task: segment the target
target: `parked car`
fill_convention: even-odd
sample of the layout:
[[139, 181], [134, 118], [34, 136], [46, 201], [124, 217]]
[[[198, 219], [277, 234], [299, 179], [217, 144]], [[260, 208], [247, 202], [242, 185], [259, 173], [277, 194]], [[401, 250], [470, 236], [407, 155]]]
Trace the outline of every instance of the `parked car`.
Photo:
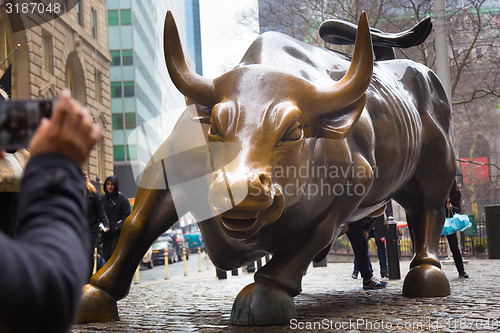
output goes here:
[[190, 253], [196, 253], [198, 250], [198, 248], [201, 248], [201, 251], [204, 251], [204, 244], [202, 240], [202, 235], [200, 232], [197, 232], [193, 233], [185, 234], [184, 237], [187, 244], [187, 249], [188, 247]]
[[177, 254], [177, 258], [178, 262], [183, 260], [182, 255], [182, 248], [185, 247], [186, 249], [186, 259], [189, 259], [189, 251], [187, 245], [183, 236], [182, 232], [178, 231], [178, 232], [165, 233], [171, 238], [172, 242], [172, 245], [175, 250]]
[[150, 247], [144, 256], [141, 261], [141, 264], [145, 267], [149, 269], [153, 268], [152, 250], [152, 248]]
[[155, 265], [164, 264], [165, 258], [165, 250], [168, 250], [168, 263], [173, 263], [177, 261], [178, 255], [176, 249], [172, 245], [173, 242], [170, 236], [166, 235], [162, 235], [153, 243], [152, 248], [152, 260]]

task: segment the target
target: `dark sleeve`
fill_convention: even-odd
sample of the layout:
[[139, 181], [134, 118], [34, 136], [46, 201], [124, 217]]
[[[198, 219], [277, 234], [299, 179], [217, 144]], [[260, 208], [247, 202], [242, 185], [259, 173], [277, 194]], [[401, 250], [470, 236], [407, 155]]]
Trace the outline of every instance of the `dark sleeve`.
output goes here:
[[392, 216], [393, 218], [393, 212], [392, 201], [390, 200], [387, 204], [385, 212], [386, 217]]
[[0, 332], [66, 332], [70, 326], [76, 310], [81, 291], [88, 269], [88, 238], [84, 194], [84, 181], [79, 167], [67, 157], [52, 153], [43, 153], [33, 157], [26, 167], [19, 200], [19, 230], [17, 239], [13, 240], [0, 234], [0, 266], [2, 270], [0, 277]]
[[100, 223], [103, 223], [104, 226], [108, 228], [109, 228], [109, 221], [105, 212], [104, 209], [102, 202], [100, 198], [96, 193], [95, 196], [95, 202], [96, 216], [97, 216]]
[[121, 216], [120, 218], [122, 222], [125, 222], [126, 218], [131, 214], [130, 204], [127, 197], [123, 194], [122, 193]]
[[460, 206], [456, 206], [452, 204], [452, 208], [451, 209], [453, 214], [461, 214], [461, 210]]

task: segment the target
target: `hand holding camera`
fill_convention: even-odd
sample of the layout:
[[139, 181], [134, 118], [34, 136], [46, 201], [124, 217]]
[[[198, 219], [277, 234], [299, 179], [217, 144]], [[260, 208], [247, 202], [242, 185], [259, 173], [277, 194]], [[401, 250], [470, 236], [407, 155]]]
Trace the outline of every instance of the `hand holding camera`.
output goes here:
[[83, 165], [87, 159], [92, 148], [100, 137], [100, 130], [98, 124], [93, 124], [88, 110], [75, 100], [71, 98], [68, 90], [64, 90], [61, 94], [50, 119], [43, 118], [30, 143], [29, 150], [32, 156], [45, 152], [51, 152], [63, 154], [71, 158], [79, 165]]

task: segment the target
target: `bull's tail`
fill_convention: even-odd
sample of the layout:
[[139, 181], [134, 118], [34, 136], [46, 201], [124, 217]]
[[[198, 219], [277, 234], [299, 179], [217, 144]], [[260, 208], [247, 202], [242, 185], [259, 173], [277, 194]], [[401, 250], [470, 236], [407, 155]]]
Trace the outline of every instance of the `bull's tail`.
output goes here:
[[[374, 48], [375, 60], [382, 60], [395, 59], [393, 48], [407, 48], [419, 45], [424, 42], [429, 35], [432, 29], [431, 17], [427, 17], [421, 21], [411, 29], [398, 33], [385, 33], [377, 29], [370, 28]], [[320, 37], [327, 43], [339, 45], [345, 45], [354, 44], [357, 29], [356, 25], [345, 21], [337, 20], [327, 20], [320, 25], [319, 30]]]

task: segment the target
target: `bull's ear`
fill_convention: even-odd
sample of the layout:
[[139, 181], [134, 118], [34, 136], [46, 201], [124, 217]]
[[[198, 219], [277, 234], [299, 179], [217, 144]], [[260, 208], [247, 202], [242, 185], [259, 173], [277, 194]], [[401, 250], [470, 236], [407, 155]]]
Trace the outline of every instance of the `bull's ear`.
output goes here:
[[210, 124], [211, 114], [211, 110], [212, 108], [204, 106], [200, 104], [196, 103], [192, 100], [186, 97], [185, 100], [190, 119], [206, 124]]
[[357, 101], [345, 108], [337, 111], [320, 119], [318, 125], [321, 130], [320, 136], [325, 138], [338, 139], [336, 140], [343, 139], [350, 134], [358, 120], [364, 108], [366, 100], [366, 94], [363, 94]]

